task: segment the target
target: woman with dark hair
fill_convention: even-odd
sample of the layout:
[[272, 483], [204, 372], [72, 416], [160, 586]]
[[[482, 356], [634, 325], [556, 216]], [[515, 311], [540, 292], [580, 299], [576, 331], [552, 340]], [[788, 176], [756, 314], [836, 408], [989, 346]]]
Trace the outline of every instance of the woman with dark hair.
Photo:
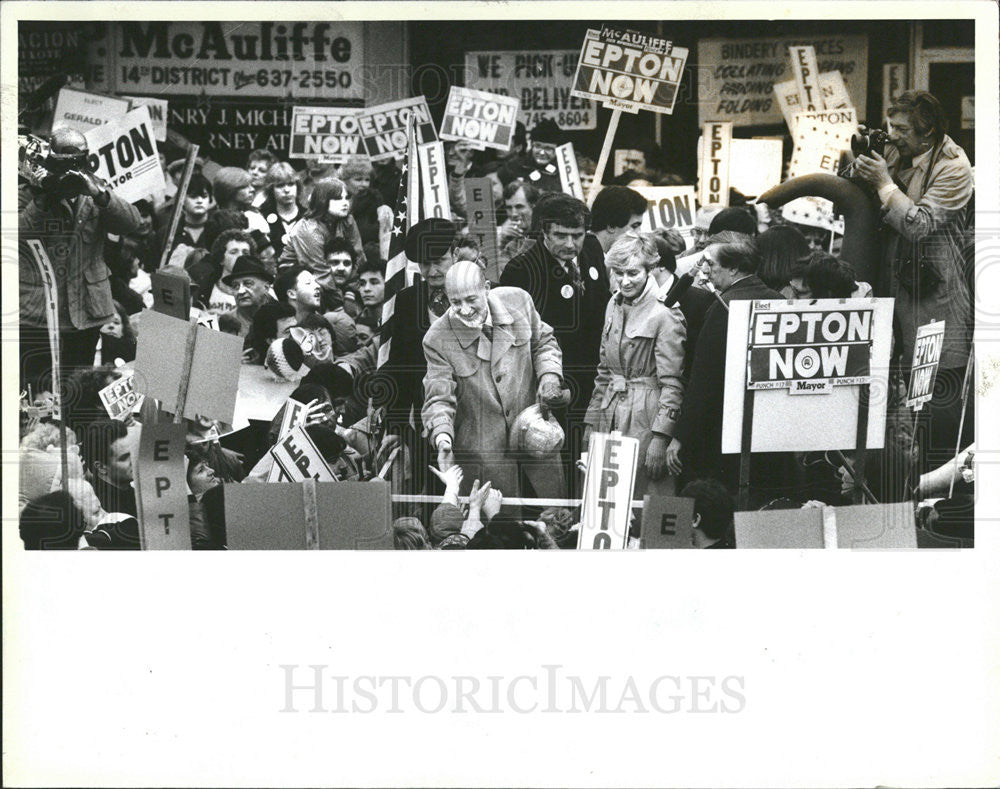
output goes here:
[[304, 214], [299, 202], [300, 185], [295, 170], [286, 162], [278, 162], [270, 167], [265, 177], [264, 186], [264, 199], [259, 209], [270, 227], [270, 239], [276, 255], [279, 259], [286, 243], [286, 238], [294, 229]]
[[787, 225], [777, 225], [761, 233], [757, 239], [760, 262], [757, 275], [766, 285], [774, 290], [780, 291], [787, 286], [797, 270], [796, 263], [809, 255], [811, 250], [807, 239], [794, 227]]
[[130, 321], [129, 316], [121, 303], [114, 301], [115, 313], [108, 322], [101, 327], [100, 334], [100, 355], [101, 363], [114, 365], [119, 358], [124, 362], [134, 362], [136, 351], [136, 337]]
[[304, 216], [289, 235], [284, 249], [279, 258], [279, 268], [286, 265], [300, 265], [307, 268], [316, 275], [322, 276], [328, 273], [329, 268], [326, 262], [324, 251], [325, 245], [331, 238], [338, 237], [347, 240], [355, 250], [357, 263], [363, 262], [364, 256], [361, 237], [357, 224], [350, 213], [350, 201], [345, 184], [337, 179], [321, 180], [316, 184], [309, 199], [309, 207]]

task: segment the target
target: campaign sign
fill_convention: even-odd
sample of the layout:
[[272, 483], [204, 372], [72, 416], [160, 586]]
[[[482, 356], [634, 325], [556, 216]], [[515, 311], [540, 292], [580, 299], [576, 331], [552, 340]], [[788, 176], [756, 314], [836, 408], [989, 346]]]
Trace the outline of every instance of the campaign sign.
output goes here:
[[132, 108], [143, 106], [148, 107], [155, 134], [155, 139], [161, 142], [166, 141], [168, 102], [166, 99], [161, 99], [148, 97], [128, 96], [122, 96], [131, 102]]
[[136, 391], [134, 372], [114, 381], [98, 393], [105, 410], [112, 419], [123, 421], [134, 411], [136, 407], [141, 406], [144, 397]]
[[870, 383], [873, 308], [819, 310], [809, 306], [802, 306], [796, 311], [775, 311], [768, 308], [769, 302], [754, 302], [751, 311], [747, 366], [747, 390], [788, 389], [790, 394], [830, 394], [834, 385]]
[[934, 382], [942, 351], [945, 327], [945, 321], [938, 321], [919, 326], [916, 333], [906, 405], [917, 410], [921, 409], [923, 404], [932, 399]]
[[142, 425], [137, 466], [137, 480], [142, 549], [147, 550], [191, 550], [191, 540], [185, 464], [186, 425], [182, 423], [160, 422]]
[[711, 206], [728, 207], [730, 184], [729, 174], [732, 142], [732, 122], [711, 122], [704, 125], [702, 153], [699, 163], [699, 189], [700, 201], [703, 206]]
[[423, 215], [427, 218], [433, 217], [451, 219], [451, 210], [443, 144], [439, 141], [417, 145], [423, 200]]
[[496, 218], [491, 179], [485, 178], [466, 178], [464, 182], [466, 198], [469, 229], [469, 235], [477, 241], [480, 250], [486, 260], [488, 280], [493, 281], [499, 280]]
[[360, 129], [357, 109], [303, 106], [293, 106], [291, 130], [289, 138], [289, 157], [295, 159], [322, 159], [330, 161], [342, 161], [361, 152], [361, 138], [359, 134]]
[[[828, 110], [844, 108], [854, 106], [842, 75], [839, 71], [820, 73], [818, 81], [823, 107]], [[800, 98], [796, 81], [794, 79], [774, 84], [773, 89], [783, 116], [790, 131], [794, 134], [795, 130], [794, 114], [805, 110]]]
[[58, 93], [52, 123], [52, 129], [69, 128], [82, 132], [101, 126], [129, 112], [130, 103], [127, 97], [120, 98], [90, 93], [63, 87]]
[[671, 41], [641, 33], [604, 27], [600, 30], [589, 29], [586, 33], [571, 93], [577, 96], [602, 102], [606, 107], [634, 113], [642, 109], [671, 115], [688, 54], [688, 49], [674, 46]]
[[732, 301], [729, 305], [725, 366], [722, 453], [740, 453], [746, 397], [754, 397], [750, 452], [788, 452], [856, 449], [861, 385], [869, 385], [867, 448], [876, 449], [884, 446], [889, 364], [894, 299], [886, 298]]
[[418, 97], [379, 105], [361, 110], [358, 117], [361, 142], [371, 161], [382, 161], [392, 158], [398, 154], [405, 154], [407, 150], [407, 123], [410, 116], [414, 117], [417, 143], [430, 143], [437, 140], [437, 132], [425, 98], [419, 95]]
[[690, 549], [694, 547], [693, 539], [694, 499], [685, 497], [652, 496], [647, 494], [644, 498], [640, 543], [640, 547], [647, 549]]
[[819, 69], [815, 49], [811, 46], [789, 46], [789, 54], [802, 108], [807, 111], [813, 111], [825, 108], [819, 82]]
[[285, 477], [296, 483], [311, 478], [320, 481], [337, 481], [336, 477], [309, 436], [304, 427], [299, 426], [294, 428], [280, 440], [271, 450], [271, 454]]
[[584, 194], [575, 152], [572, 143], [566, 143], [556, 147], [556, 164], [559, 171], [562, 191], [580, 200], [584, 200]]
[[190, 315], [191, 307], [190, 281], [184, 277], [155, 271], [150, 274], [151, 287], [150, 287], [153, 299], [153, 310], [186, 321]]
[[677, 230], [685, 239], [692, 238], [695, 221], [695, 188], [690, 186], [643, 187], [636, 186], [632, 188], [648, 200], [649, 205], [643, 219], [642, 231], [647, 232], [665, 229]]
[[[288, 435], [294, 427], [303, 426], [307, 415], [306, 405], [290, 397], [282, 408], [282, 417], [278, 434], [279, 441]], [[267, 478], [267, 482], [290, 481], [283, 472], [280, 465], [276, 461], [272, 466]]]
[[452, 141], [465, 140], [477, 146], [506, 151], [510, 149], [519, 109], [519, 99], [452, 85], [440, 131], [440, 139]]
[[627, 544], [632, 513], [632, 497], [638, 460], [639, 440], [616, 433], [591, 433], [588, 451], [588, 463], [585, 477], [578, 548], [584, 550], [624, 549]]
[[158, 154], [154, 130], [147, 107], [141, 107], [84, 132], [90, 152], [90, 166], [99, 178], [103, 178], [121, 199], [131, 202], [146, 198], [155, 193], [165, 190], [166, 185]]

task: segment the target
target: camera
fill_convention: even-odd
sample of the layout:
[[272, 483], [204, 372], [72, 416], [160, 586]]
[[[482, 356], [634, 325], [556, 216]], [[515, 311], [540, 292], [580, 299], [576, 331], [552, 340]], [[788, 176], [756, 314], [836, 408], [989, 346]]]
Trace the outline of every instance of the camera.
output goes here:
[[888, 132], [878, 128], [874, 128], [853, 134], [851, 140], [851, 151], [855, 157], [860, 155], [871, 156], [872, 152], [878, 153], [880, 156], [884, 156], [885, 146], [889, 138]]
[[48, 141], [30, 134], [19, 134], [19, 158], [18, 167], [20, 176], [29, 183], [49, 194], [63, 198], [71, 199], [87, 192], [87, 182], [84, 173], [91, 173], [95, 170], [88, 153], [83, 150], [67, 153], [54, 152]]

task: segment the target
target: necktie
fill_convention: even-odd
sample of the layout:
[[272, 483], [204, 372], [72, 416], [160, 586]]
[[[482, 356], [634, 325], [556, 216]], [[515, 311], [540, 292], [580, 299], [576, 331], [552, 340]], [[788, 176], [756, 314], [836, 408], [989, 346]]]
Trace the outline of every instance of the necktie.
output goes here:
[[577, 291], [581, 293], [583, 292], [583, 281], [578, 263], [575, 258], [567, 264], [568, 271], [574, 286]]
[[493, 336], [493, 330], [492, 326], [484, 323], [482, 328], [482, 332], [486, 339], [492, 342]]

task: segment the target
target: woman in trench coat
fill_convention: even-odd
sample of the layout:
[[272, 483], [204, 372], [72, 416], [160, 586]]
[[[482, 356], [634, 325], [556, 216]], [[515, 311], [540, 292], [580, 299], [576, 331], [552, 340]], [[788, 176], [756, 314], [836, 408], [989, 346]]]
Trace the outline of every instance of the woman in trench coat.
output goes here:
[[676, 474], [681, 470], [675, 452], [668, 452], [683, 396], [682, 372], [686, 339], [685, 318], [678, 307], [667, 307], [659, 300], [656, 279], [649, 274], [660, 258], [655, 243], [648, 235], [629, 231], [620, 237], [608, 251], [605, 260], [612, 286], [613, 294], [606, 311], [595, 387], [586, 418], [589, 431], [608, 432], [616, 430], [627, 436], [639, 439], [640, 443], [634, 498], [642, 498], [643, 494], [674, 495]]

